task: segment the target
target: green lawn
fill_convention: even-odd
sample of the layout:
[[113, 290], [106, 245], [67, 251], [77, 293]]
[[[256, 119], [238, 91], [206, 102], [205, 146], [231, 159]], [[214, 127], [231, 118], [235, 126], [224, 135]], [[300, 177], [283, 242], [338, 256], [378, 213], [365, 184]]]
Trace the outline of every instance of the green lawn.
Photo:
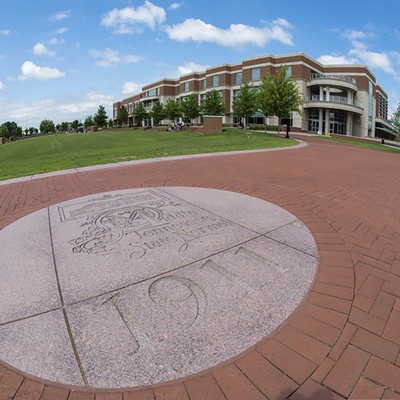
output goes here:
[[352, 139], [334, 137], [316, 136], [314, 136], [319, 138], [322, 140], [327, 140], [335, 142], [368, 149], [386, 152], [396, 153], [400, 153], [400, 148], [384, 146], [379, 142], [370, 142], [372, 143], [365, 142], [360, 140], [360, 141]]
[[110, 131], [93, 132], [74, 134], [63, 134], [34, 137], [0, 145], [0, 180], [72, 168], [125, 161], [179, 155], [255, 149], [281, 147], [296, 145], [295, 141], [259, 132], [245, 131], [237, 129], [224, 129], [223, 133], [218, 135], [204, 136], [189, 131], [175, 132], [114, 129]]

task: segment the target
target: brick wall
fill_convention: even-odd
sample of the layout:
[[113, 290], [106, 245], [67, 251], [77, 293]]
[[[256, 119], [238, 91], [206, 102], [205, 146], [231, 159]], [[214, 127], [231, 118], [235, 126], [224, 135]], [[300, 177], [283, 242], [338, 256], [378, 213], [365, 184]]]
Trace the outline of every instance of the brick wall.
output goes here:
[[222, 133], [222, 116], [204, 116], [203, 119], [203, 134], [206, 135], [218, 133]]

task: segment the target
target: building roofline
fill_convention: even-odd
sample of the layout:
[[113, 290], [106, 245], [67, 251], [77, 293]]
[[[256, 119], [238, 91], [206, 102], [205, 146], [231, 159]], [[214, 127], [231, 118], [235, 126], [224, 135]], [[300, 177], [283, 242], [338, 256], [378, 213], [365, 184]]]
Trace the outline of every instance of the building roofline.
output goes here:
[[[228, 63], [208, 67], [204, 70], [200, 71], [195, 71], [182, 75], [177, 78], [162, 78], [156, 81], [143, 86], [142, 87], [142, 91], [123, 99], [119, 102], [124, 102], [130, 98], [137, 96], [144, 92], [149, 87], [153, 87], [164, 83], [169, 82], [173, 85], [177, 85], [183, 79], [191, 75], [198, 75], [207, 74], [207, 71], [224, 67], [232, 68], [240, 66], [247, 62], [269, 58], [276, 60], [292, 57], [302, 57], [320, 66], [322, 70], [325, 68], [345, 68], [349, 69], [364, 68], [371, 76], [377, 85], [376, 81], [376, 77], [366, 64], [323, 64], [317, 60], [308, 55], [303, 52], [294, 52], [296, 53], [291, 53], [276, 55], [268, 54], [260, 55], [244, 59], [240, 62], [232, 64]], [[384, 91], [380, 85], [381, 90]]]

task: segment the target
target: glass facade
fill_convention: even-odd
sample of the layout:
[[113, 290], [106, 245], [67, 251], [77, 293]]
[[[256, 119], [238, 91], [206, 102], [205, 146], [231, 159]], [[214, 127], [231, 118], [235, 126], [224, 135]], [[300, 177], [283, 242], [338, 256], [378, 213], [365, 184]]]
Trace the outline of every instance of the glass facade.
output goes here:
[[160, 94], [160, 88], [153, 88], [155, 89], [151, 89], [147, 91], [146, 92], [146, 97], [150, 97], [159, 96]]
[[219, 86], [219, 75], [216, 75], [212, 76], [212, 86], [214, 87]]
[[337, 110], [329, 112], [329, 127], [325, 119], [326, 114], [326, 110], [324, 108], [322, 114], [321, 127], [320, 124], [320, 119], [319, 121], [320, 112], [318, 108], [310, 108], [308, 112], [308, 130], [311, 132], [315, 132], [322, 131], [323, 133], [330, 132], [331, 134], [335, 134], [346, 135], [347, 112]]
[[257, 81], [261, 80], [261, 68], [259, 67], [255, 68], [252, 68], [251, 71], [251, 81]]

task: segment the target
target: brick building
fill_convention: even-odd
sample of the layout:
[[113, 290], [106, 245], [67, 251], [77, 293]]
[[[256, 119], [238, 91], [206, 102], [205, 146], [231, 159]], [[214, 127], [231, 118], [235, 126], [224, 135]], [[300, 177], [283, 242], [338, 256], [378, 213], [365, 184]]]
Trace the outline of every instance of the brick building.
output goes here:
[[[323, 132], [360, 137], [393, 138], [396, 133], [393, 127], [388, 121], [388, 95], [377, 83], [374, 75], [366, 65], [324, 65], [302, 53], [275, 56], [267, 55], [246, 59], [236, 64], [225, 64], [209, 68], [201, 72], [195, 72], [181, 76], [177, 79], [164, 79], [145, 85], [140, 93], [113, 104], [113, 117], [115, 126], [119, 107], [125, 106], [129, 114], [129, 125], [134, 123], [132, 113], [135, 106], [141, 101], [147, 110], [151, 110], [154, 103], [159, 101], [165, 104], [168, 99], [182, 101], [192, 93], [197, 93], [199, 104], [203, 101], [207, 92], [215, 89], [221, 94], [227, 112], [223, 117], [223, 124], [236, 125], [240, 119], [232, 112], [232, 104], [240, 88], [242, 82], [246, 81], [255, 87], [259, 86], [265, 73], [276, 73], [282, 64], [288, 66], [289, 72], [297, 84], [304, 99], [302, 115], [295, 113], [291, 116], [292, 131], [311, 132]], [[256, 113], [248, 122], [256, 124], [278, 124], [277, 118], [266, 118], [260, 113]], [[200, 119], [195, 123], [202, 123]], [[147, 123], [152, 124], [150, 119]]]

